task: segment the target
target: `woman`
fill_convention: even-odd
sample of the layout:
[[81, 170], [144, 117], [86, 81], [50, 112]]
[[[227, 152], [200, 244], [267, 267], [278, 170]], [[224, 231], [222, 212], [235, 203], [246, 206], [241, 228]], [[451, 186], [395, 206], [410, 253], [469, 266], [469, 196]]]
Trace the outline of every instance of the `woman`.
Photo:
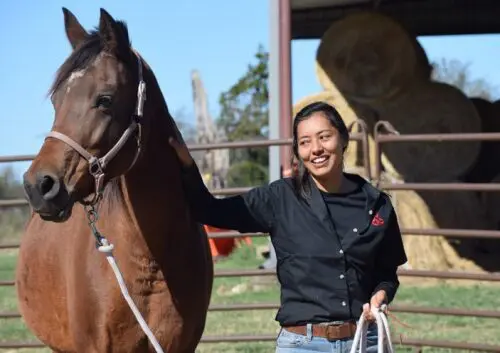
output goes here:
[[[277, 273], [281, 288], [281, 305], [276, 317], [281, 326], [276, 352], [349, 352], [356, 328], [356, 323], [362, 313], [372, 322], [371, 306], [378, 307], [393, 300], [399, 285], [396, 269], [407, 261], [396, 215], [388, 195], [377, 189], [360, 176], [343, 172], [343, 156], [349, 142], [349, 134], [344, 122], [335, 108], [323, 102], [316, 102], [305, 107], [296, 115], [293, 125], [293, 151], [298, 164], [298, 172], [295, 176], [278, 180], [265, 186], [254, 188], [245, 194], [218, 200], [211, 195], [205, 186], [186, 146], [171, 139], [171, 143], [184, 167], [185, 190], [192, 210], [198, 222], [241, 232], [269, 232], [277, 257]], [[369, 329], [367, 346], [370, 353], [377, 350], [376, 326], [372, 324]]]

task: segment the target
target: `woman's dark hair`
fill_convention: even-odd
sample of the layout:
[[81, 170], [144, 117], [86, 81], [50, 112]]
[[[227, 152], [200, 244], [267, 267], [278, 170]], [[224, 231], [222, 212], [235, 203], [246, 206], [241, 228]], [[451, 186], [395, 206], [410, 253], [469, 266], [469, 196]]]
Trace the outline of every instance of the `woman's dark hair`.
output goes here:
[[343, 144], [343, 153], [346, 149], [349, 141], [349, 132], [342, 118], [336, 109], [329, 104], [321, 101], [317, 101], [309, 104], [299, 111], [294, 118], [293, 125], [293, 140], [292, 147], [293, 153], [292, 160], [295, 159], [298, 164], [298, 173], [293, 178], [296, 191], [299, 196], [303, 198], [308, 199], [310, 195], [310, 183], [309, 172], [305, 167], [303, 162], [300, 158], [298, 152], [298, 140], [297, 131], [299, 123], [309, 118], [316, 113], [322, 113], [327, 119], [333, 127], [337, 129]]

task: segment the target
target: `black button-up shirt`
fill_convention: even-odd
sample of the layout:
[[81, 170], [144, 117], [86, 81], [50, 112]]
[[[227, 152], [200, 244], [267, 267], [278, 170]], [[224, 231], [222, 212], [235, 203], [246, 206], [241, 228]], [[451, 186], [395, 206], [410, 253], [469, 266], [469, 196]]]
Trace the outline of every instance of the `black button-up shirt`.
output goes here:
[[277, 274], [281, 287], [281, 305], [276, 318], [282, 326], [356, 319], [361, 315], [363, 303], [368, 303], [375, 292], [381, 289], [386, 291], [390, 303], [393, 299], [399, 285], [396, 269], [407, 261], [396, 215], [388, 195], [377, 189], [358, 175], [343, 173], [353, 188], [344, 194], [324, 194], [310, 181], [311, 196], [306, 200], [297, 195], [291, 178], [280, 179], [265, 186], [255, 188], [245, 194], [221, 199], [214, 198], [204, 185], [197, 167], [185, 169], [184, 183], [191, 210], [198, 222], [220, 228], [236, 230], [240, 232], [260, 232], [269, 233], [277, 255]]

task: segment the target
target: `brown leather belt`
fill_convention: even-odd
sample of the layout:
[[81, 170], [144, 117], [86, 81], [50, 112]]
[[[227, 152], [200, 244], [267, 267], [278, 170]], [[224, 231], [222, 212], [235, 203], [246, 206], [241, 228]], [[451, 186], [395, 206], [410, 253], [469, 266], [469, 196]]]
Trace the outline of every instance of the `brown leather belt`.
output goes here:
[[[357, 328], [356, 323], [352, 322], [346, 322], [338, 324], [312, 324], [312, 335], [315, 337], [320, 337], [328, 339], [330, 341], [345, 339], [354, 337]], [[307, 335], [307, 325], [301, 325], [299, 326], [288, 326], [282, 327], [286, 330], [290, 332], [302, 335]]]

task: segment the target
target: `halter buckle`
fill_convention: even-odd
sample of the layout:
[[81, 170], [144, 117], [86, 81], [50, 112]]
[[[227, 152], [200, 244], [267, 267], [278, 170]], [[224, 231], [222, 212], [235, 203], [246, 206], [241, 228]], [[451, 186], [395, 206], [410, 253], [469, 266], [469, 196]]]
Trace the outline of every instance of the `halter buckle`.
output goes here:
[[96, 178], [100, 175], [104, 174], [103, 167], [99, 159], [95, 157], [93, 157], [88, 161], [89, 163], [89, 173]]

